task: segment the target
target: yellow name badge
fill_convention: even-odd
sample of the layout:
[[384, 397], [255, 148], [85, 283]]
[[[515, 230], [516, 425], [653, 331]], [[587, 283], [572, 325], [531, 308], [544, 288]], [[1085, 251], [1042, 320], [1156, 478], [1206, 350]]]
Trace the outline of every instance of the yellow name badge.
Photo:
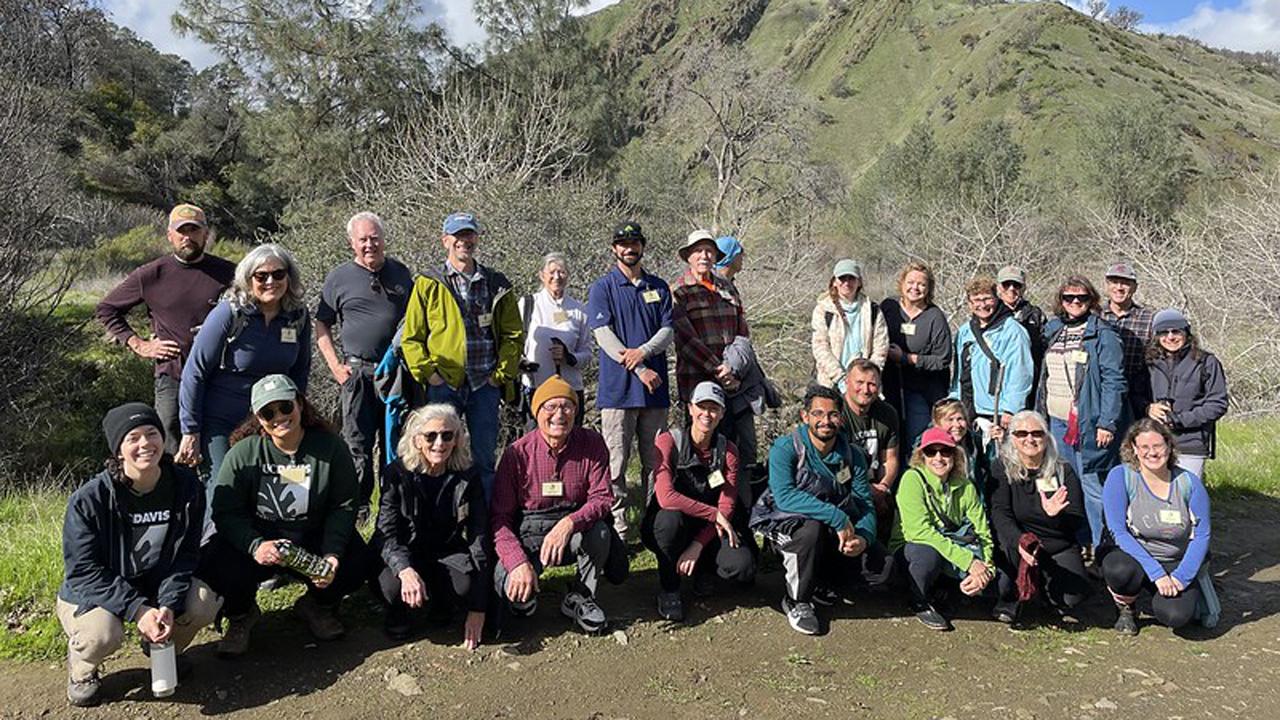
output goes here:
[[1174, 510], [1161, 510], [1159, 513], [1159, 519], [1161, 523], [1171, 525], [1182, 525], [1182, 517], [1180, 511]]
[[287, 343], [292, 344], [297, 342], [297, 329], [290, 327], [281, 328], [281, 333], [280, 338], [282, 343]]
[[1088, 352], [1081, 350], [1077, 350], [1072, 353], [1072, 362], [1079, 364], [1084, 364], [1088, 362]]
[[560, 324], [564, 323], [568, 321], [568, 317], [566, 312], [562, 310], [558, 311], [555, 311], [552, 316], [552, 322], [556, 324]]
[[901, 326], [901, 330], [904, 336], [914, 336], [916, 331], [916, 323], [903, 323]]
[[296, 484], [304, 484], [307, 482], [308, 470], [308, 465], [284, 465], [279, 467], [278, 471], [280, 479], [283, 483]]
[[715, 470], [708, 475], [708, 486], [713, 489], [725, 484], [725, 479], [723, 473], [719, 470]]
[[1056, 475], [1037, 477], [1036, 482], [1037, 490], [1041, 492], [1048, 493], [1056, 492], [1059, 486]]
[[478, 323], [481, 328], [489, 328], [492, 324], [492, 313], [485, 313], [478, 316]]
[[660, 301], [660, 293], [656, 290], [648, 290], [641, 295], [645, 303], [655, 303]]
[[563, 497], [564, 491], [563, 482], [557, 481], [548, 481], [541, 484], [541, 493], [543, 497]]
[[848, 484], [851, 480], [851, 470], [847, 467], [842, 467], [840, 471], [836, 473], [835, 478], [836, 482], [840, 484]]

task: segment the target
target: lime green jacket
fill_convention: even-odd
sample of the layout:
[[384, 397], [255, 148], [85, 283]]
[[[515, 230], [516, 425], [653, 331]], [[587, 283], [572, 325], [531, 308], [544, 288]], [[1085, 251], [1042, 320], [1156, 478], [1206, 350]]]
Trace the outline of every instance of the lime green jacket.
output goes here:
[[[433, 268], [416, 277], [404, 318], [401, 347], [403, 356], [412, 376], [426, 388], [433, 373], [438, 373], [452, 388], [460, 388], [466, 381], [466, 332], [461, 310], [440, 268]], [[493, 294], [491, 329], [493, 333], [497, 358], [494, 380], [503, 390], [505, 400], [513, 400], [518, 376], [518, 365], [524, 342], [524, 330], [511, 284], [503, 274], [478, 264]]]
[[931, 547], [961, 572], [967, 572], [974, 556], [967, 548], [944, 535], [941, 531], [945, 524], [926, 500], [926, 492], [932, 498], [934, 507], [946, 515], [953, 525], [962, 525], [966, 519], [972, 524], [981, 550], [983, 562], [994, 570], [993, 560], [994, 548], [988, 517], [976, 487], [968, 479], [956, 478], [944, 485], [941, 480], [925, 467], [912, 467], [900, 479], [896, 495], [897, 511], [889, 544], [892, 551], [908, 543], [924, 544]]

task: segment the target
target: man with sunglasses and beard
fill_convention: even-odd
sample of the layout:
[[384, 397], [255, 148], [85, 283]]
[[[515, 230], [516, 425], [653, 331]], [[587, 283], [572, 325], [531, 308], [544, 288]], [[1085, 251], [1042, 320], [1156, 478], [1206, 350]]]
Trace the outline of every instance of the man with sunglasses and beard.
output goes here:
[[[315, 314], [316, 344], [340, 390], [342, 414], [342, 433], [354, 461], [360, 488], [358, 522], [362, 524], [368, 514], [374, 479], [375, 450], [382, 434], [383, 405], [374, 388], [373, 372], [388, 347], [404, 314], [413, 280], [411, 271], [403, 264], [385, 254], [386, 235], [382, 220], [373, 212], [356, 213], [347, 223], [347, 236], [354, 259], [338, 266], [326, 276]], [[332, 331], [340, 327], [341, 354], [336, 348]], [[379, 474], [385, 471], [385, 463], [378, 462]]]
[[[154, 361], [155, 408], [163, 424], [166, 452], [176, 454], [181, 433], [178, 420], [178, 393], [183, 365], [190, 353], [196, 332], [233, 278], [236, 264], [204, 252], [211, 240], [205, 211], [193, 205], [181, 204], [173, 208], [169, 216], [167, 236], [173, 252], [139, 267], [108, 293], [97, 306], [95, 316], [106, 328], [111, 339], [126, 346], [138, 356]], [[145, 339], [137, 334], [128, 321], [128, 315], [139, 303], [146, 306], [151, 328], [151, 338]]]
[[587, 317], [600, 350], [597, 404], [601, 414], [602, 433], [608, 446], [613, 493], [613, 528], [626, 541], [628, 530], [626, 515], [627, 497], [626, 474], [634, 441], [640, 452], [642, 498], [647, 498], [657, 464], [655, 437], [666, 429], [669, 404], [666, 351], [674, 340], [672, 292], [666, 282], [642, 268], [646, 239], [639, 224], [628, 220], [616, 226], [610, 242], [617, 265], [589, 289]]

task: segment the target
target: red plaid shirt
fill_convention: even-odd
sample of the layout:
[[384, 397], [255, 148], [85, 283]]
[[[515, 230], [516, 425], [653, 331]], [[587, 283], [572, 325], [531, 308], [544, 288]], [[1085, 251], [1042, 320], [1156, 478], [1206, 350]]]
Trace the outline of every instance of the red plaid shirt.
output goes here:
[[676, 368], [678, 391], [681, 400], [687, 403], [696, 384], [705, 380], [715, 380], [716, 369], [722, 362], [723, 350], [738, 336], [748, 336], [749, 332], [742, 303], [735, 287], [714, 273], [711, 277], [715, 287], [714, 292], [701, 283], [688, 270], [671, 285], [673, 300], [672, 322], [676, 335]]
[[[610, 485], [609, 452], [601, 435], [587, 428], [573, 428], [562, 451], [555, 455], [538, 429], [532, 430], [506, 448], [497, 467], [490, 506], [490, 521], [497, 556], [509, 572], [528, 560], [518, 538], [522, 512], [568, 506], [578, 508], [570, 514], [576, 532], [582, 532], [598, 521], [610, 516], [614, 497]], [[544, 482], [561, 483], [561, 496], [543, 497]]]

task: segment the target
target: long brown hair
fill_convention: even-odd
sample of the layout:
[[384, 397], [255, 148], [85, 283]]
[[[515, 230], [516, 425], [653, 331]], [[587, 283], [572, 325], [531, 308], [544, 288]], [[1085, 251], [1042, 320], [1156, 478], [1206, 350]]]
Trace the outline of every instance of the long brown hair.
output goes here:
[[1082, 275], [1069, 275], [1058, 288], [1055, 297], [1055, 314], [1064, 321], [1068, 320], [1069, 316], [1063, 308], [1063, 296], [1068, 288], [1077, 287], [1084, 289], [1089, 298], [1087, 305], [1090, 313], [1099, 314], [1101, 309], [1100, 294], [1090, 280]]
[[[294, 398], [301, 408], [301, 422], [303, 430], [321, 430], [333, 434], [337, 434], [332, 426], [301, 393]], [[265, 435], [266, 433], [255, 413], [250, 413], [245, 419], [231, 434], [229, 438], [229, 445], [233, 446], [241, 440], [257, 435]]]

